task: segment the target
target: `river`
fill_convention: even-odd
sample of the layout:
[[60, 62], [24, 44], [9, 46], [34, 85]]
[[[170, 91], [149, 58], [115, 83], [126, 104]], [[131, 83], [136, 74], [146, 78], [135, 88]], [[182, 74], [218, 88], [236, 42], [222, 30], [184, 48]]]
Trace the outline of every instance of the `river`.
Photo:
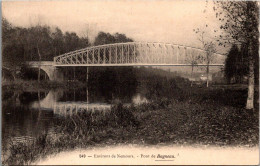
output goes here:
[[[20, 142], [26, 140], [35, 138], [44, 132], [52, 132], [55, 127], [53, 121], [58, 117], [76, 113], [81, 108], [86, 108], [87, 111], [101, 110], [105, 111], [109, 109], [113, 103], [119, 100], [125, 104], [138, 104], [149, 101], [146, 98], [138, 92], [133, 93], [131, 92], [136, 90], [129, 91], [124, 89], [129, 87], [121, 86], [118, 91], [108, 91], [108, 90], [104, 93], [100, 90], [91, 88], [73, 89], [68, 90], [64, 89], [58, 89], [45, 91], [31, 92], [20, 92], [16, 91], [10, 92], [3, 92], [2, 111], [2, 141], [4, 145], [8, 145], [9, 141]], [[123, 92], [124, 96], [119, 93], [117, 95], [115, 92]]]

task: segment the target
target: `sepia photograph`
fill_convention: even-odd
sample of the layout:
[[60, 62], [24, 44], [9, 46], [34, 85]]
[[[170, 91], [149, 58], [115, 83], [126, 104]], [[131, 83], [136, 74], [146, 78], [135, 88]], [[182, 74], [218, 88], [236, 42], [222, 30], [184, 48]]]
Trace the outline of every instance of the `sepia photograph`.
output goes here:
[[2, 0], [1, 5], [1, 120], [1, 165], [10, 165], [259, 165], [259, 1], [203, 0], [44, 0]]

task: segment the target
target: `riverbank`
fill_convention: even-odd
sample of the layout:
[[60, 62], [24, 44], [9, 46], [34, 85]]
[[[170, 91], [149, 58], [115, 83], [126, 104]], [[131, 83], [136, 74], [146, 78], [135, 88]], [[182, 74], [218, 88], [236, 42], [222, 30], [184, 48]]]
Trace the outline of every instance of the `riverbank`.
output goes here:
[[77, 81], [71, 82], [63, 81], [65, 82], [47, 81], [41, 81], [39, 82], [36, 80], [31, 81], [33, 80], [28, 81], [24, 80], [18, 80], [14, 81], [8, 81], [2, 82], [2, 89], [5, 91], [28, 91], [32, 92], [43, 91], [49, 91], [50, 89], [67, 88], [65, 89], [81, 88], [86, 86], [86, 84], [82, 82]]
[[252, 110], [245, 110], [243, 103], [246, 98], [246, 90], [218, 89], [214, 88], [204, 89], [193, 87], [193, 91], [180, 91], [178, 97], [169, 99], [164, 97], [155, 99], [150, 99], [150, 103], [146, 103], [138, 105], [125, 106], [120, 103], [112, 107], [111, 111], [105, 112], [100, 111], [90, 112], [83, 111], [79, 114], [71, 116], [61, 116], [56, 122], [54, 132], [44, 133], [33, 141], [24, 143], [11, 143], [10, 153], [4, 157], [3, 164], [12, 165], [29, 164], [41, 158], [64, 151], [69, 151], [81, 148], [100, 147], [110, 145], [121, 145], [134, 144], [142, 146], [147, 146], [169, 144], [181, 146], [191, 146], [198, 145], [208, 147], [208, 146], [225, 147], [231, 146], [238, 147], [254, 147], [258, 145], [259, 136], [258, 133], [259, 128], [258, 109]]
[[[194, 85], [190, 88], [190, 82], [180, 77], [168, 77], [150, 74], [142, 74], [144, 76], [127, 84], [126, 80], [121, 78], [115, 83], [112, 82], [113, 78], [100, 80], [92, 80], [89, 88], [93, 87], [100, 90], [104, 93], [109, 91], [111, 96], [118, 94], [111, 99], [111, 103], [115, 103], [110, 111], [102, 111], [96, 110], [92, 112], [83, 109], [81, 113], [70, 116], [58, 116], [54, 122], [52, 131], [40, 133], [41, 135], [23, 142], [11, 141], [8, 148], [2, 147], [10, 150], [3, 150], [2, 164], [7, 165], [18, 165], [29, 164], [47, 156], [61, 152], [85, 148], [112, 145], [123, 145], [134, 144], [142, 146], [147, 146], [167, 144], [182, 146], [195, 146], [193, 145], [226, 147], [230, 146], [239, 147], [254, 147], [258, 145], [259, 118], [258, 109], [259, 108], [258, 93], [255, 93], [255, 110], [244, 110], [247, 97], [247, 88], [240, 86], [236, 87], [232, 86], [211, 86], [208, 88], [202, 85]], [[84, 87], [86, 84], [78, 82], [70, 82], [64, 83], [52, 82], [22, 81], [3, 85], [3, 90], [17, 91], [35, 91], [35, 92], [59, 88], [67, 89]], [[129, 92], [129, 88], [134, 95], [136, 91], [146, 98], [147, 102], [137, 105], [125, 105], [119, 102], [113, 102], [113, 100], [123, 99], [125, 95], [124, 91]], [[120, 89], [121, 85], [124, 85], [124, 90]], [[95, 86], [98, 81], [100, 85]]]

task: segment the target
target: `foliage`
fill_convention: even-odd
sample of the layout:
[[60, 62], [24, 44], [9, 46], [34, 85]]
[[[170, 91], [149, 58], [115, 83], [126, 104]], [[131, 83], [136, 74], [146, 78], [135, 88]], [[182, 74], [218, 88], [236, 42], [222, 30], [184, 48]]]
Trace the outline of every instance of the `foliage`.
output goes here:
[[225, 31], [220, 36], [219, 44], [225, 46], [225, 44], [230, 43], [244, 45], [247, 47], [245, 50], [248, 57], [248, 70], [249, 68], [248, 77], [248, 96], [246, 108], [249, 109], [253, 109], [255, 78], [258, 78], [259, 54], [258, 52], [259, 48], [259, 1], [216, 1], [215, 4], [214, 9], [216, 12], [216, 16], [223, 24], [219, 27]]
[[195, 59], [198, 61], [203, 63], [203, 62], [208, 65], [209, 64], [213, 62], [215, 57], [214, 58], [214, 53], [216, 53], [216, 49], [215, 44], [213, 41], [210, 41], [206, 39], [206, 34], [205, 30], [198, 28], [193, 30], [198, 36], [198, 39], [201, 43], [204, 50], [205, 50], [205, 54], [202, 54], [198, 56], [198, 59]]
[[[11, 67], [18, 67], [22, 65], [24, 61], [38, 60], [41, 58], [41, 60], [53, 60], [54, 56], [61, 54], [81, 48], [86, 47], [90, 45], [88, 39], [89, 38], [78, 37], [76, 33], [72, 32], [73, 33], [66, 32], [64, 35], [58, 27], [53, 30], [48, 26], [43, 26], [39, 25], [32, 27], [27, 28], [15, 27], [10, 24], [5, 18], [2, 19], [3, 27], [2, 39], [3, 43], [3, 65]], [[41, 57], [38, 56], [40, 52]]]
[[213, 8], [216, 12], [216, 16], [222, 23], [223, 24], [219, 27], [224, 30], [220, 36], [219, 44], [224, 45], [228, 43], [237, 43], [239, 44], [244, 43], [248, 43], [249, 41], [253, 42], [255, 46], [253, 47], [257, 47], [258, 39], [259, 31], [258, 33], [259, 16], [258, 11], [259, 13], [259, 5], [257, 1], [216, 1], [214, 6]]
[[236, 45], [233, 45], [230, 50], [225, 61], [225, 69], [224, 67], [225, 76], [230, 84], [231, 80], [232, 79], [234, 78], [236, 83], [241, 83], [244, 76], [246, 76], [248, 73], [248, 57], [246, 53], [245, 49], [247, 49], [245, 46], [241, 48], [241, 52]]
[[[23, 40], [21, 40], [21, 36], [24, 34], [24, 30], [20, 28], [16, 28], [16, 30], [4, 17], [2, 20], [2, 54], [3, 66], [15, 69], [16, 65], [21, 65], [21, 63], [23, 60]], [[4, 62], [9, 62], [8, 64]]]
[[95, 37], [94, 45], [100, 45], [109, 44], [116, 43], [129, 42], [133, 42], [133, 40], [125, 36], [127, 35], [124, 34], [116, 33], [113, 35], [109, 34], [111, 33], [99, 32], [96, 38]]
[[226, 45], [230, 43], [233, 44], [240, 45], [241, 49], [241, 54], [237, 54], [245, 57], [247, 62], [245, 64], [249, 65], [248, 61], [252, 58], [254, 60], [254, 64], [256, 80], [258, 80], [259, 64], [259, 51], [258, 53], [259, 47], [259, 28], [258, 30], [259, 22], [259, 2], [255, 1], [216, 1], [213, 9], [216, 11], [216, 16], [222, 24], [219, 28], [223, 30], [218, 39], [219, 45]]

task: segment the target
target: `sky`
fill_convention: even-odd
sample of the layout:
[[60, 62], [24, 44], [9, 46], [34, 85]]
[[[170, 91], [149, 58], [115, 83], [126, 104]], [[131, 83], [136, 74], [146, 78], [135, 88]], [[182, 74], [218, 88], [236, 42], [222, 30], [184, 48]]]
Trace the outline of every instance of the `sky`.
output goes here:
[[[202, 46], [198, 39], [198, 35], [192, 29], [200, 28], [206, 32], [207, 40], [211, 40], [215, 35], [212, 30], [219, 29], [220, 24], [216, 18], [215, 13], [212, 8], [212, 2], [210, 1], [206, 8], [206, 0], [140, 0], [95, 0], [67, 1], [63, 0], [49, 1], [43, 0], [41, 1], [8, 1], [2, 2], [2, 15], [11, 23], [17, 26], [28, 27], [38, 24], [51, 26], [53, 28], [58, 27], [63, 31], [75, 32], [80, 36], [88, 36], [92, 41], [99, 31], [102, 31], [112, 33], [122, 33], [136, 41], [159, 42], [179, 44], [196, 47], [200, 47]], [[208, 26], [206, 29], [206, 23]]]

